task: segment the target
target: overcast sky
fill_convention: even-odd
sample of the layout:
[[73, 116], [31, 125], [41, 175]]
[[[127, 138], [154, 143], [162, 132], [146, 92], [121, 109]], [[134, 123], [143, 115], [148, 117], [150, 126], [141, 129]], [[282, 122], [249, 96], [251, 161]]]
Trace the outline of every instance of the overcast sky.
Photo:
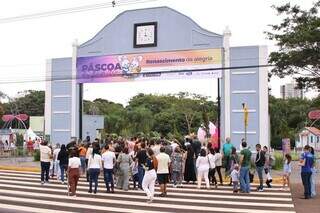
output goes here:
[[[43, 18], [10, 23], [0, 23], [0, 80], [12, 81], [35, 80], [39, 79], [45, 75], [46, 58], [70, 57], [72, 53], [72, 43], [76, 38], [80, 44], [90, 39], [102, 28], [120, 13], [126, 10], [132, 9], [161, 6], [169, 6], [190, 17], [202, 27], [210, 31], [221, 34], [227, 25], [232, 31], [231, 46], [256, 45], [267, 45], [271, 51], [275, 49], [274, 43], [267, 40], [264, 31], [269, 30], [267, 25], [279, 23], [280, 18], [275, 15], [275, 11], [270, 7], [274, 4], [280, 5], [289, 1], [287, 0], [208, 0], [160, 0], [147, 3], [102, 9]], [[149, 93], [177, 93], [181, 90], [210, 96], [215, 100], [217, 92], [215, 80], [172, 80], [164, 81], [129, 83], [85, 84], [85, 99], [105, 98], [120, 103], [126, 103], [131, 97], [140, 92]], [[92, 0], [57, 0], [53, 1], [45, 0], [12, 0], [1, 2], [0, 13], [0, 19], [10, 17], [59, 9], [112, 1]], [[16, 95], [18, 91], [29, 89], [45, 89], [45, 82], [0, 84], [0, 91], [12, 96]], [[272, 94], [279, 98], [280, 94], [279, 89], [281, 83], [290, 81], [290, 78], [282, 81], [274, 77], [271, 82]], [[296, 3], [307, 9], [312, 5], [313, 0], [292, 0], [289, 2]]]

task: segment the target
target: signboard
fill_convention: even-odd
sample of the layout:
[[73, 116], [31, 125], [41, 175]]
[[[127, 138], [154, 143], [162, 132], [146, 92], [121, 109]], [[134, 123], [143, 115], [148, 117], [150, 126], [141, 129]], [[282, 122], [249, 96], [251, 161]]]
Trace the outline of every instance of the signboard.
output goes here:
[[[77, 57], [77, 83], [83, 83], [116, 82], [144, 80], [176, 79], [187, 78], [220, 78], [221, 76], [222, 59], [222, 49], [206, 49], [204, 50], [176, 51], [168, 52], [144, 53], [121, 55], [82, 57]], [[203, 70], [204, 71], [194, 71], [198, 69]], [[183, 71], [181, 72], [174, 72], [176, 71]]]
[[287, 154], [289, 154], [291, 151], [290, 140], [289, 138], [285, 138], [283, 139], [282, 140], [282, 150], [284, 155]]
[[320, 119], [320, 110], [312, 110], [314, 111], [310, 111], [308, 114], [309, 119], [314, 120]]

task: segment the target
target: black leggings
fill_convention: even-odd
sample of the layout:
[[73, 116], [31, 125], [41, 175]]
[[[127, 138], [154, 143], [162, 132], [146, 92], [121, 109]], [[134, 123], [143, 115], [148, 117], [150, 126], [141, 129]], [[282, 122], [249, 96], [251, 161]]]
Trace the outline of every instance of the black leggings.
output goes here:
[[219, 176], [220, 183], [223, 184], [223, 181], [221, 171], [221, 167], [223, 166], [216, 166], [216, 169]]
[[215, 175], [215, 173], [216, 169], [214, 168], [212, 169], [210, 169], [209, 172], [209, 180], [213, 181], [212, 182], [212, 184], [217, 185], [217, 181]]

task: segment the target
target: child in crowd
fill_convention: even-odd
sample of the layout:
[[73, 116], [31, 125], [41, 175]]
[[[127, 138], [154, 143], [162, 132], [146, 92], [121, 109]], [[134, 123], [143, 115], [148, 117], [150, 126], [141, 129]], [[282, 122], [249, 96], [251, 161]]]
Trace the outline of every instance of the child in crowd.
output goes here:
[[138, 179], [138, 159], [136, 158], [134, 158], [134, 160], [131, 165], [132, 176], [133, 186], [135, 190], [136, 188], [139, 177]]
[[[285, 160], [283, 168], [283, 173], [284, 171], [283, 178], [283, 186], [282, 190], [290, 190], [290, 175], [292, 170], [291, 165], [292, 158], [290, 154], [286, 154], [285, 156]], [[287, 184], [287, 189], [286, 187]]]
[[238, 193], [239, 177], [239, 165], [237, 164], [235, 164], [231, 173], [232, 174], [230, 174], [233, 186], [233, 193]]

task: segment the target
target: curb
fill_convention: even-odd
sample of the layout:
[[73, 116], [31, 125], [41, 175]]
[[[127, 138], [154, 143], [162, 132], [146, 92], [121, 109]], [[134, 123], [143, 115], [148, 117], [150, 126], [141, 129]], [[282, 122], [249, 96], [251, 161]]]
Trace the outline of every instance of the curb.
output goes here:
[[34, 167], [27, 167], [11, 166], [0, 166], [0, 170], [4, 170], [17, 171], [34, 172], [40, 172], [41, 170], [40, 168]]

